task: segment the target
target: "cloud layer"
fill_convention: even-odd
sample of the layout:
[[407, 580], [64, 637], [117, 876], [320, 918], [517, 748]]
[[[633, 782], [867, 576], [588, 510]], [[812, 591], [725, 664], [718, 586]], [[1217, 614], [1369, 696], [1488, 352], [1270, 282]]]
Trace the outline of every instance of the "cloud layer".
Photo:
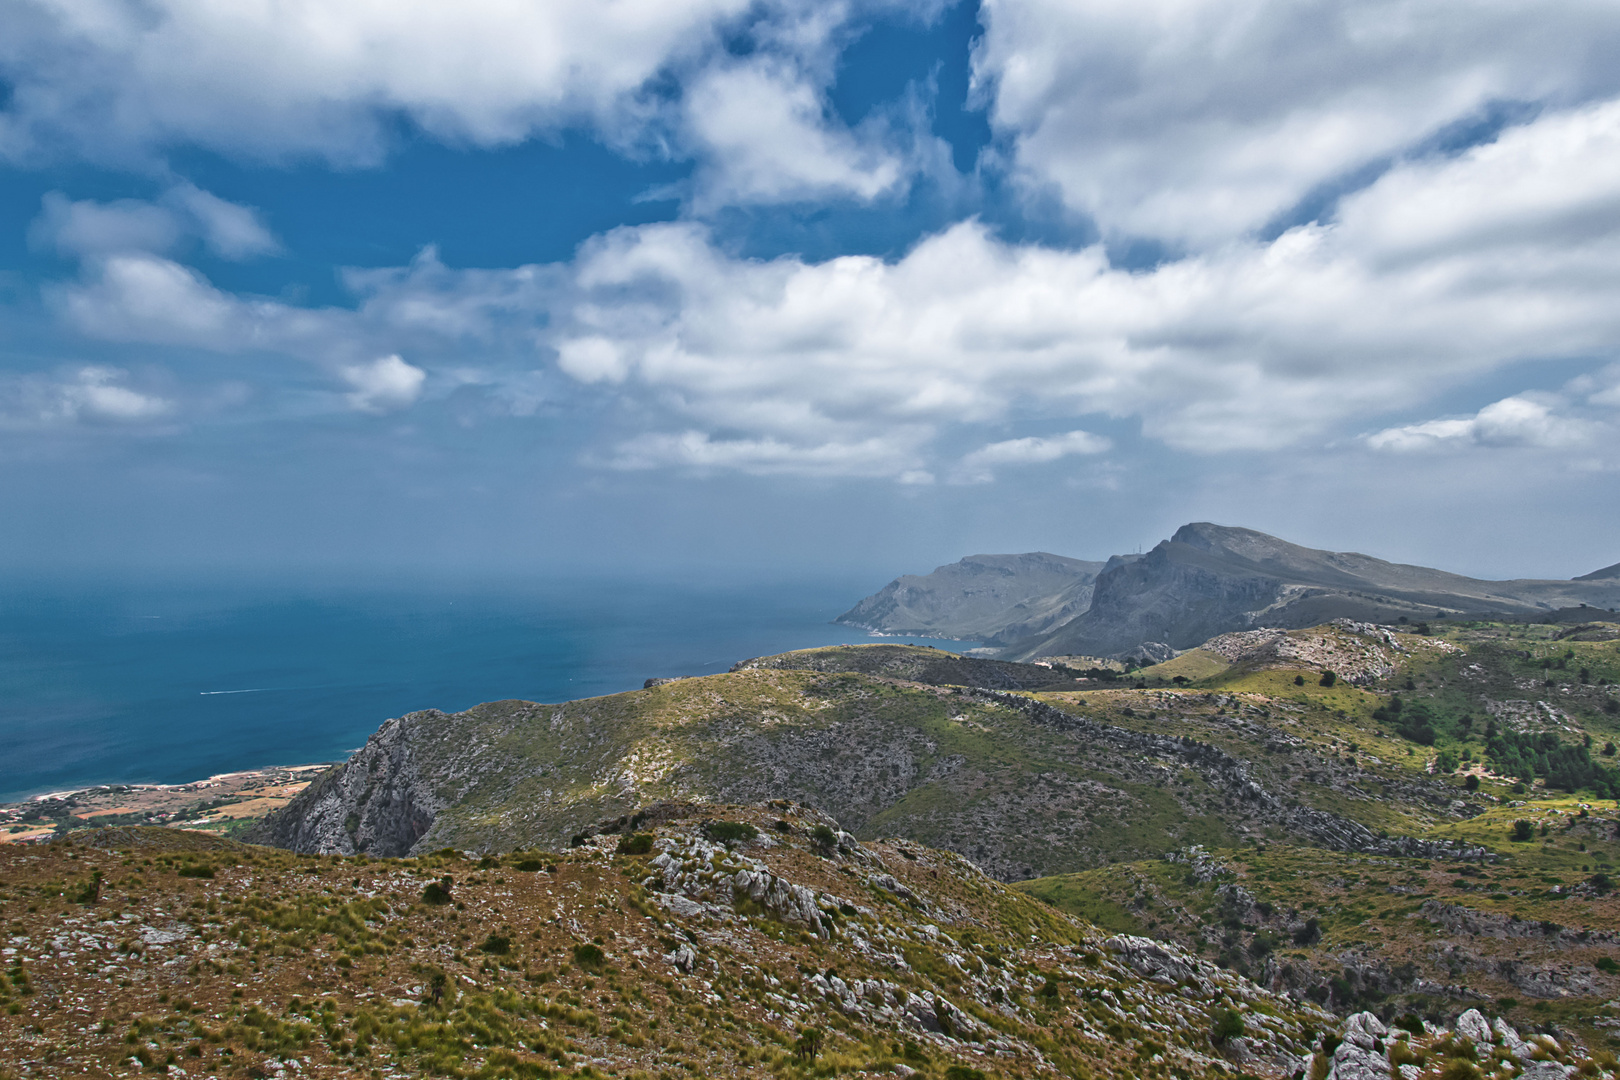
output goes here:
[[[1177, 450], [1201, 454], [1319, 444], [1381, 415], [1410, 410], [1516, 363], [1614, 356], [1620, 335], [1620, 103], [1602, 103], [1546, 113], [1458, 156], [1403, 163], [1342, 201], [1335, 223], [1297, 226], [1271, 241], [1243, 239], [1142, 272], [1115, 268], [1101, 245], [1074, 250], [1008, 242], [973, 220], [951, 226], [892, 262], [870, 257], [745, 259], [728, 252], [706, 227], [689, 221], [618, 229], [587, 243], [572, 263], [501, 270], [451, 270], [428, 251], [409, 267], [350, 273], [358, 307], [312, 309], [226, 293], [162, 251], [167, 235], [142, 206], [51, 203], [39, 233], [85, 254], [82, 278], [53, 292], [55, 307], [83, 333], [108, 340], [285, 354], [315, 363], [346, 387], [346, 407], [376, 412], [410, 405], [432, 385], [425, 372], [480, 355], [520, 379], [549, 361], [579, 389], [633, 408], [641, 431], [590, 449], [590, 459], [616, 467], [888, 477], [921, 483], [946, 469], [955, 480], [1107, 449], [1088, 433], [985, 439], [1015, 423], [1116, 418]], [[1388, 429], [1366, 443], [1385, 451], [1431, 442], [1554, 447], [1575, 430], [1531, 397], [1513, 397], [1463, 419]], [[981, 447], [954, 461], [944, 447], [955, 432]]]
[[1610, 59], [1620, 50], [1620, 8], [1578, 0], [1518, 1], [1483, 4], [1460, 0], [1146, 0], [1126, 5], [1100, 0], [984, 0], [985, 34], [974, 56], [974, 74], [997, 131], [1009, 142], [1015, 163], [1035, 185], [1052, 185], [1071, 208], [1094, 216], [1106, 234], [1144, 236], [1204, 249], [1261, 228], [1323, 188], [1354, 181], [1354, 175], [1438, 146], [1470, 124], [1611, 97], [1620, 89], [1620, 72]]

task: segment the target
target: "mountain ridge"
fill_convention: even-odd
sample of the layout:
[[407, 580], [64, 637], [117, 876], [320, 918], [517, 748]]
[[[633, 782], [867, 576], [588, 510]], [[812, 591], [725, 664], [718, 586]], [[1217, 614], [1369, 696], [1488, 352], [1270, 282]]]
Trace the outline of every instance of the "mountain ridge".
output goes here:
[[[959, 637], [984, 642], [1006, 660], [1025, 661], [1044, 656], [1126, 656], [1148, 643], [1181, 650], [1219, 634], [1262, 627], [1303, 628], [1341, 618], [1378, 623], [1491, 615], [1531, 617], [1563, 608], [1620, 606], [1620, 563], [1574, 579], [1483, 580], [1424, 566], [1391, 562], [1361, 553], [1307, 548], [1252, 529], [1193, 521], [1144, 554], [1112, 557], [1102, 564], [1073, 561], [1077, 580], [1066, 582], [1049, 572], [1059, 555], [974, 556], [921, 577], [902, 576], [836, 620], [885, 632]], [[969, 594], [969, 565], [997, 567], [1000, 607], [978, 602]], [[935, 613], [951, 613], [971, 606], [973, 619], [929, 619]], [[1020, 578], [1024, 566], [1048, 568]]]

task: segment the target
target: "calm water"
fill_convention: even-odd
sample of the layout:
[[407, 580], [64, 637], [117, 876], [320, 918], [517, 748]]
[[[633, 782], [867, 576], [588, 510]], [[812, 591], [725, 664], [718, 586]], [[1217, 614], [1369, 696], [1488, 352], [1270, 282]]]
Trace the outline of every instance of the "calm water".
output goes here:
[[[873, 587], [870, 583], [807, 584], [720, 588], [598, 582], [589, 584], [294, 588], [258, 585], [10, 586], [0, 590], [0, 800], [98, 783], [187, 781], [234, 769], [339, 759], [364, 742], [383, 720], [417, 709], [459, 710], [484, 701], [515, 697], [549, 702], [636, 689], [650, 676], [714, 674], [742, 658], [816, 645], [879, 640], [829, 622]], [[908, 639], [951, 649], [962, 644]]]

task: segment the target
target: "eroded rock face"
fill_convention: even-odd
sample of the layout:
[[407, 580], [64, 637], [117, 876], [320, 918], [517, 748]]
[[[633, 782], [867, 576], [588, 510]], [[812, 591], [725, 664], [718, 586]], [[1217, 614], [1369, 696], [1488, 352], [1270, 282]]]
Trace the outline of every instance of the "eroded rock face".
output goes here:
[[[322, 854], [369, 854], [380, 857], [405, 856], [429, 830], [450, 799], [441, 778], [420, 767], [421, 743], [433, 743], [435, 728], [443, 729], [444, 714], [430, 710], [387, 721], [348, 761], [319, 776], [297, 799], [298, 812], [273, 815], [261, 822], [247, 837], [252, 842]], [[476, 755], [465, 767], [476, 768]]]
[[1347, 1021], [1342, 1041], [1333, 1054], [1328, 1080], [1387, 1080], [1390, 1076], [1390, 1063], [1384, 1049], [1384, 1041], [1389, 1032], [1376, 1015], [1369, 1012], [1361, 1012], [1351, 1016]]

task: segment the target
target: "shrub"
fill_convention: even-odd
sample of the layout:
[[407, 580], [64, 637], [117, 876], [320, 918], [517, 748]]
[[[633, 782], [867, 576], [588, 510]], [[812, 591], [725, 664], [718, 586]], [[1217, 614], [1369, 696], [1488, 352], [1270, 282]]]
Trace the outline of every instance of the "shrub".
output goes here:
[[710, 839], [720, 842], [729, 847], [736, 843], [752, 840], [758, 836], [758, 829], [750, 823], [710, 820], [704, 823], [703, 830]]
[[1472, 1061], [1462, 1058], [1455, 1058], [1448, 1061], [1439, 1075], [1439, 1080], [1481, 1080], [1482, 1075], [1478, 1066]]
[[643, 833], [638, 833], [621, 837], [616, 848], [617, 853], [623, 855], [642, 855], [650, 853], [653, 849], [654, 843], [654, 838], [651, 834]]
[[944, 1071], [945, 1080], [986, 1080], [986, 1075], [982, 1070], [962, 1065], [951, 1065]]
[[605, 967], [606, 957], [602, 949], [593, 943], [583, 943], [574, 947], [572, 951], [574, 962], [583, 970], [590, 972], [599, 972]]
[[1389, 1047], [1387, 1052], [1388, 1060], [1392, 1066], [1410, 1065], [1421, 1066], [1425, 1063], [1425, 1055], [1413, 1048], [1407, 1040], [1395, 1040]]
[[811, 839], [815, 846], [825, 852], [830, 852], [837, 847], [837, 835], [831, 828], [823, 824], [815, 827], [811, 832]]
[[447, 874], [440, 881], [429, 883], [422, 892], [422, 901], [427, 904], [435, 906], [442, 906], [450, 903], [452, 898], [451, 891], [453, 879]]
[[479, 947], [482, 952], [495, 955], [507, 955], [511, 950], [511, 941], [509, 936], [491, 933]]
[[1605, 895], [1612, 890], [1612, 881], [1606, 873], [1600, 871], [1588, 878], [1588, 882], [1599, 895]]
[[1305, 677], [1301, 674], [1297, 674], [1294, 679], [1294, 685], [1303, 687], [1305, 684]]
[[73, 898], [76, 902], [87, 905], [94, 905], [100, 900], [103, 884], [103, 871], [95, 870], [90, 879], [83, 883], [74, 893]]
[[1245, 1031], [1245, 1023], [1242, 1015], [1233, 1009], [1225, 1008], [1219, 1010], [1214, 1014], [1211, 1038], [1217, 1045], [1224, 1045], [1232, 1039], [1242, 1036]]
[[181, 867], [177, 872], [180, 877], [208, 879], [213, 879], [215, 875], [214, 867], [207, 864], [190, 864]]
[[1336, 676], [1334, 672], [1330, 671], [1324, 671], [1319, 680], [1319, 685], [1323, 687], [1331, 687], [1335, 685], [1336, 681]]
[[541, 860], [533, 858], [524, 858], [516, 864], [515, 869], [521, 872], [537, 872], [545, 868]]
[[1393, 1022], [1394, 1026], [1415, 1035], [1421, 1036], [1426, 1032], [1422, 1019], [1414, 1013], [1409, 1013], [1404, 1014]]
[[1510, 840], [1517, 842], [1527, 842], [1533, 839], [1533, 825], [1529, 820], [1519, 819], [1514, 822], [1510, 836]]
[[1606, 956], [1602, 956], [1596, 961], [1595, 966], [1599, 971], [1610, 974], [1620, 974], [1620, 963], [1617, 963], [1612, 957]]
[[1464, 786], [1469, 791], [1477, 791], [1480, 785], [1479, 775], [1470, 773], [1465, 779]]
[[814, 1060], [820, 1052], [824, 1037], [822, 1031], [815, 1027], [807, 1027], [800, 1031], [794, 1043], [794, 1056], [802, 1062], [809, 1062]]
[[1297, 930], [1292, 935], [1294, 943], [1301, 946], [1313, 944], [1321, 938], [1320, 924], [1317, 918], [1311, 917]]

